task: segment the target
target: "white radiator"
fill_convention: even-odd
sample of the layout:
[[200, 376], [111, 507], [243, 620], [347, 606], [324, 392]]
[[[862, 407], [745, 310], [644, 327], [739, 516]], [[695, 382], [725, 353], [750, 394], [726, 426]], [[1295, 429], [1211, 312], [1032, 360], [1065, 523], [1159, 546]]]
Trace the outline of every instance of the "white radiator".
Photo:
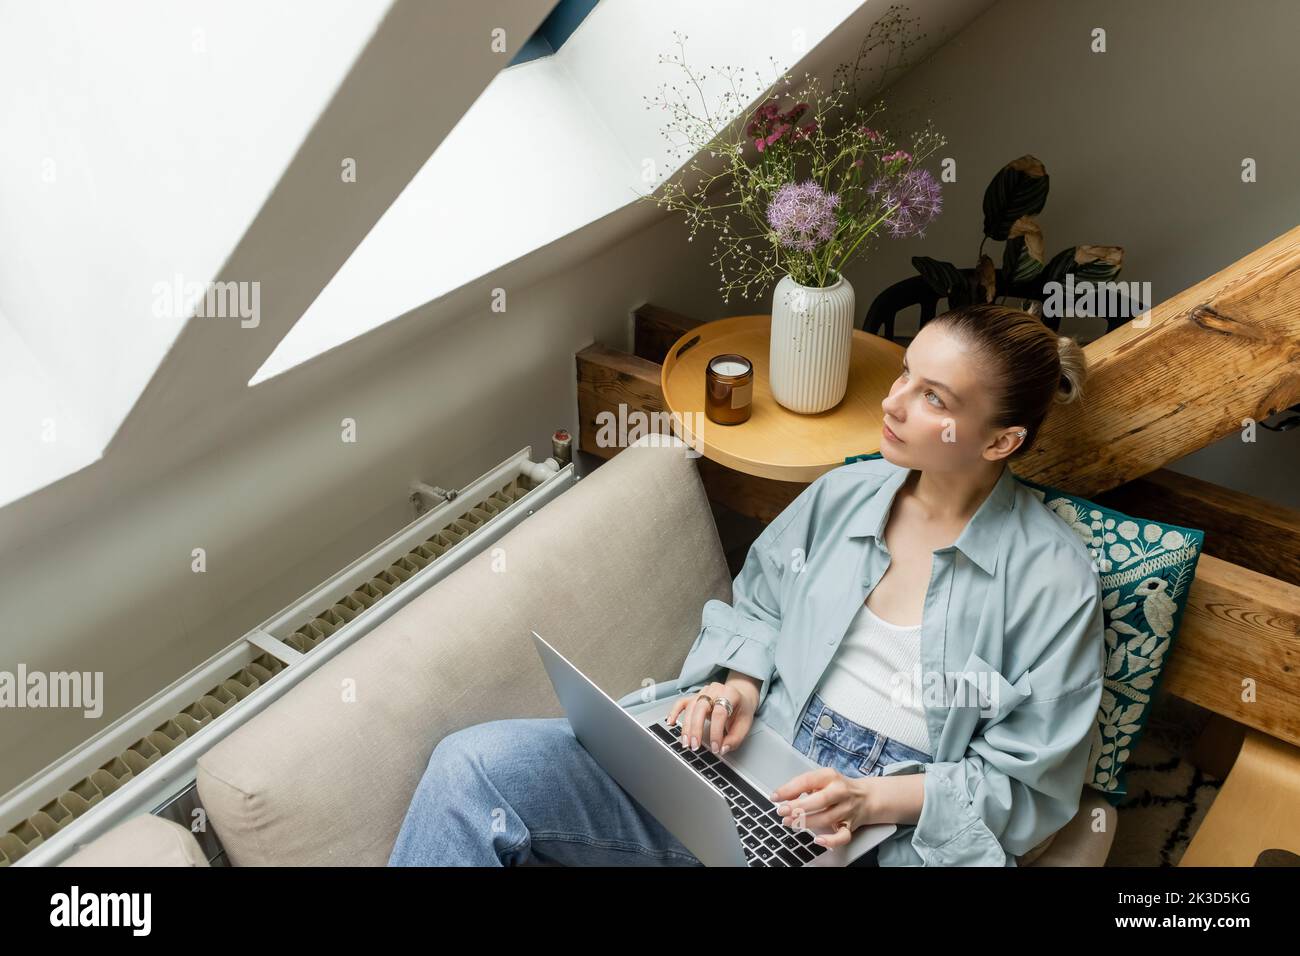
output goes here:
[[[300, 680], [489, 545], [577, 480], [567, 454], [568, 433], [556, 432], [557, 457], [535, 464], [529, 445], [431, 510], [164, 690], [0, 799], [0, 865], [53, 865], [130, 817], [174, 808], [166, 814], [188, 825], [188, 818], [175, 816], [174, 804], [193, 786], [199, 756], [294, 686]], [[427, 498], [431, 488], [416, 483], [413, 498]]]

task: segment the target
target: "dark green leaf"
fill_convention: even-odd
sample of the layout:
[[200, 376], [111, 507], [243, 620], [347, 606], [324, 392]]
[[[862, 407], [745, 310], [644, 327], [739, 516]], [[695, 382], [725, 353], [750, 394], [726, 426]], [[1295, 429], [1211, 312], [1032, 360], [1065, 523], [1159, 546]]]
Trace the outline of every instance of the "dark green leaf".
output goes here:
[[984, 195], [983, 206], [985, 235], [996, 240], [1006, 240], [1012, 225], [1022, 216], [1038, 214], [1044, 208], [1048, 192], [1049, 178], [1043, 166], [1035, 157], [1026, 155], [1007, 164], [991, 180]]
[[1119, 247], [1087, 246], [1077, 246], [1075, 252], [1075, 263], [1072, 271], [1078, 278], [1096, 282], [1112, 281], [1122, 269], [1123, 249]]
[[930, 288], [938, 296], [948, 296], [952, 290], [966, 285], [965, 277], [961, 273], [952, 263], [941, 261], [929, 257], [913, 256], [911, 262]]
[[1075, 253], [1076, 247], [1069, 247], [1054, 255], [1040, 273], [1040, 277], [1044, 283], [1051, 282], [1062, 282], [1065, 276], [1075, 268]]

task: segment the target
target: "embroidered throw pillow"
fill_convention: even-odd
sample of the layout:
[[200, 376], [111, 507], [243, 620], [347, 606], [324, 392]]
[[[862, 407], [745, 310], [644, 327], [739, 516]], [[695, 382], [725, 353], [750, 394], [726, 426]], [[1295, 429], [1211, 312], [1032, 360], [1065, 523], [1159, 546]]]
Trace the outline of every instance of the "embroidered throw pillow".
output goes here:
[[[1094, 727], [1086, 783], [1104, 794], [1116, 806], [1127, 796], [1126, 765], [1146, 725], [1168, 656], [1179, 629], [1204, 539], [1204, 531], [1133, 517], [1017, 475], [1017, 479], [1082, 539], [1091, 554], [1101, 578], [1107, 657], [1097, 723]], [[883, 456], [878, 452], [845, 458], [845, 463]]]

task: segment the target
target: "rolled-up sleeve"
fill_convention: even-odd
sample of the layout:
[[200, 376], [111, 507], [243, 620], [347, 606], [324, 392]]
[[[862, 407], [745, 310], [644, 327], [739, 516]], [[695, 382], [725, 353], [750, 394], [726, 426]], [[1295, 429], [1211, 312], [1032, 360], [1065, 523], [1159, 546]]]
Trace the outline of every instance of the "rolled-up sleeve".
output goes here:
[[1017, 683], [1026, 682], [1031, 692], [1004, 711], [996, 709], [982, 730], [973, 737], [962, 760], [927, 763], [912, 761], [892, 765], [885, 773], [925, 772], [923, 804], [910, 844], [926, 866], [1015, 866], [1015, 860], [1069, 822], [1078, 810], [1101, 695], [1105, 652], [1100, 582], [1096, 579], [1094, 591], [1069, 611], [1056, 639], [1050, 642], [1040, 660]]

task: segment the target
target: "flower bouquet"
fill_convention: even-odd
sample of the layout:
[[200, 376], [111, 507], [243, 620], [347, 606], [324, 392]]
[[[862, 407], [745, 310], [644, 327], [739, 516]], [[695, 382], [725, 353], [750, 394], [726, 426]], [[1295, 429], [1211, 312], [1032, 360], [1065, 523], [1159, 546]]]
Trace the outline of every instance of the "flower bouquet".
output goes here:
[[720, 267], [724, 302], [737, 292], [747, 299], [753, 287], [762, 292], [774, 281], [769, 382], [774, 400], [793, 411], [813, 414], [836, 406], [846, 394], [855, 308], [854, 290], [842, 273], [849, 263], [867, 253], [876, 238], [920, 236], [942, 209], [941, 186], [921, 162], [947, 141], [927, 124], [902, 147], [879, 119], [884, 103], [861, 106], [857, 91], [864, 58], [886, 45], [886, 72], [893, 54], [910, 46], [909, 25], [894, 7], [869, 33], [855, 62], [837, 67], [830, 90], [824, 93], [817, 77], [805, 73], [803, 82], [787, 93], [793, 79], [784, 72], [756, 98], [744, 93], [745, 72], [737, 68], [713, 68], [723, 87], [721, 102], [710, 111], [703, 89], [716, 83], [686, 66], [682, 34], [677, 36], [680, 55], [666, 59], [682, 68], [702, 105], [702, 116], [674, 85], [651, 104], [673, 114], [663, 134], [690, 158], [677, 177], [646, 198], [686, 215], [692, 242], [701, 225], [716, 232], [712, 262]]

